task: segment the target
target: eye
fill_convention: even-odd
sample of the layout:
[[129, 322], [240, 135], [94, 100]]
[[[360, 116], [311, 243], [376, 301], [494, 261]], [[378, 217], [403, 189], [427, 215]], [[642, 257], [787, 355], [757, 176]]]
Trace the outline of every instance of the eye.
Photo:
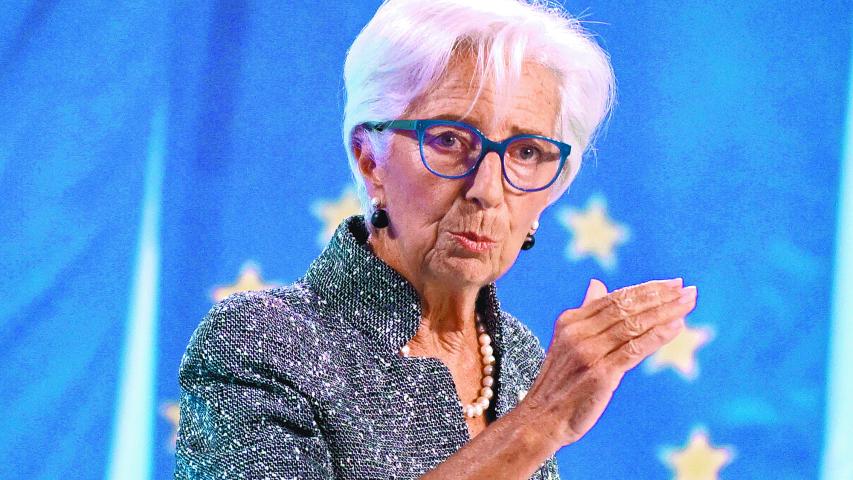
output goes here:
[[425, 136], [425, 140], [428, 145], [435, 149], [445, 151], [460, 151], [469, 148], [469, 141], [465, 134], [455, 129], [445, 129], [441, 130], [434, 128], [427, 131]]
[[540, 149], [532, 145], [521, 145], [518, 149], [516, 155], [521, 160], [537, 162], [542, 156], [542, 153]]
[[440, 146], [446, 148], [451, 148], [458, 144], [459, 140], [458, 136], [453, 132], [448, 131], [440, 134], [436, 139], [436, 143]]

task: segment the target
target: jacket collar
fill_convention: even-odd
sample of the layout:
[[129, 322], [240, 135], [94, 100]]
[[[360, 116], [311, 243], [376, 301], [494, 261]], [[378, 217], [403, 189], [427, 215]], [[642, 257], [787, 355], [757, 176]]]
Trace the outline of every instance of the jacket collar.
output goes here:
[[[362, 216], [353, 216], [343, 221], [322, 253], [310, 266], [304, 278], [305, 282], [321, 296], [322, 300], [367, 337], [376, 342], [383, 351], [396, 354], [400, 347], [415, 335], [421, 320], [421, 302], [416, 290], [404, 277], [372, 253], [367, 242], [368, 233]], [[501, 338], [500, 309], [494, 284], [488, 284], [481, 289], [477, 303], [477, 310], [482, 316], [485, 327], [495, 342], [496, 356], [500, 355]]]

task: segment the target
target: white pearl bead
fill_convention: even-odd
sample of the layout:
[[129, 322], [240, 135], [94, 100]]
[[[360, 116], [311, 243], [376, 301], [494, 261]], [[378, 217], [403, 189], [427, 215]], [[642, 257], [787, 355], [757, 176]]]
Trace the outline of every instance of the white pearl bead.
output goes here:
[[410, 353], [410, 347], [407, 345], [405, 345], [400, 348], [400, 352], [404, 357], [408, 357]]
[[478, 334], [478, 342], [480, 345], [480, 352], [483, 356], [482, 360], [484, 365], [483, 370], [482, 386], [479, 397], [472, 403], [463, 405], [463, 414], [468, 418], [474, 418], [484, 414], [491, 404], [490, 400], [495, 395], [492, 387], [495, 381], [491, 375], [493, 371], [492, 365], [495, 363], [494, 350], [491, 344], [491, 338], [486, 331], [485, 327], [479, 314], [477, 314], [477, 320], [476, 327]]

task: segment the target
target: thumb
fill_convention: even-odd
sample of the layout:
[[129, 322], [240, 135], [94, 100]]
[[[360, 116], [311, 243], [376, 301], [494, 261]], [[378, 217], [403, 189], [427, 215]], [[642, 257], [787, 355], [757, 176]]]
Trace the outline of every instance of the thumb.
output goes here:
[[607, 295], [608, 291], [604, 283], [599, 280], [595, 279], [591, 279], [583, 302], [581, 306], [585, 306], [594, 301]]

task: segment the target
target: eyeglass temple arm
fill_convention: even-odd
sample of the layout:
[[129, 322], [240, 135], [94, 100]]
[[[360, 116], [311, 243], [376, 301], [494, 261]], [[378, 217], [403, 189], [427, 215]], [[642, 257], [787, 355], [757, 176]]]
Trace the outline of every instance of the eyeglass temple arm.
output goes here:
[[416, 120], [394, 120], [390, 121], [379, 122], [375, 121], [369, 121], [362, 124], [366, 129], [381, 132], [387, 129], [406, 130], [416, 130], [418, 121]]

